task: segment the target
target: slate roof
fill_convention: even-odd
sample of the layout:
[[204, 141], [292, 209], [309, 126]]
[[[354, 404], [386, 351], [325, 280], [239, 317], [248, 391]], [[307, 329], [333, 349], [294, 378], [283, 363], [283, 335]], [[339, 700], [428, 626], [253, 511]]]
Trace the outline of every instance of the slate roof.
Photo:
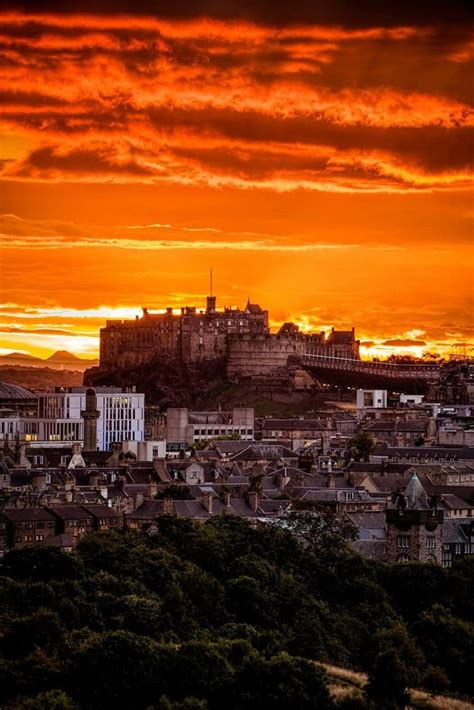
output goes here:
[[55, 522], [55, 517], [45, 509], [40, 507], [30, 507], [28, 508], [4, 508], [1, 512], [6, 518], [12, 522], [50, 521]]
[[356, 527], [370, 530], [385, 529], [386, 524], [385, 513], [384, 511], [376, 512], [361, 512], [347, 513], [346, 515]]
[[106, 505], [101, 505], [99, 504], [95, 505], [89, 505], [83, 506], [86, 511], [90, 513], [97, 518], [106, 518], [110, 519], [114, 518], [121, 517], [120, 513], [116, 510]]
[[378, 420], [362, 427], [364, 431], [373, 432], [405, 432], [426, 433], [428, 426], [428, 421], [406, 421]]
[[413, 465], [409, 463], [385, 463], [380, 462], [376, 463], [356, 462], [351, 462], [347, 469], [350, 472], [359, 472], [371, 474], [371, 473], [392, 474], [397, 474], [399, 475], [405, 473]]
[[253, 441], [231, 440], [223, 440], [219, 441], [215, 441], [208, 446], [215, 448], [219, 453], [229, 455], [237, 453], [245, 449], [250, 445], [258, 444], [258, 442]]
[[93, 518], [92, 514], [88, 512], [82, 507], [78, 505], [70, 504], [56, 506], [55, 505], [50, 507], [49, 511], [55, 515], [65, 520], [74, 520], [88, 518]]
[[443, 526], [443, 543], [448, 544], [461, 543], [466, 542], [470, 542], [465, 530], [460, 522], [450, 519], [445, 519]]
[[262, 427], [263, 430], [270, 430], [272, 431], [276, 430], [299, 431], [323, 431], [327, 429], [327, 422], [316, 419], [302, 419], [298, 418], [290, 419], [282, 419], [270, 418], [264, 420]]
[[415, 458], [421, 460], [431, 460], [435, 459], [440, 460], [444, 459], [451, 460], [474, 460], [474, 448], [466, 446], [460, 447], [455, 446], [451, 447], [425, 446], [419, 447], [376, 447], [371, 456], [402, 459], [405, 458]]
[[163, 500], [145, 500], [135, 511], [126, 517], [130, 520], [153, 520], [158, 516], [163, 513], [164, 504]]
[[39, 541], [35, 542], [35, 545], [48, 546], [58, 547], [65, 548], [70, 548], [74, 547], [77, 543], [76, 538], [70, 533], [64, 533], [56, 535], [45, 537], [44, 541]]
[[282, 459], [297, 459], [298, 457], [296, 453], [287, 448], [277, 444], [253, 444], [248, 446], [243, 450], [232, 456], [232, 460], [241, 460], [245, 461], [256, 460], [269, 460], [267, 461]]
[[26, 400], [32, 401], [37, 399], [37, 397], [34, 393], [27, 389], [15, 384], [8, 383], [4, 381], [0, 381], [0, 400], [8, 400], [14, 402], [17, 400], [23, 401]]
[[[470, 503], [466, 500], [454, 494], [448, 493], [449, 494], [444, 493], [441, 497], [441, 501], [443, 505], [449, 509], [468, 509], [474, 507], [474, 503]], [[470, 489], [471, 496], [474, 496], [474, 487]]]
[[416, 472], [414, 472], [408, 484], [403, 492], [407, 503], [407, 508], [413, 510], [428, 510], [430, 507], [428, 503], [428, 497], [426, 492], [420, 481]]

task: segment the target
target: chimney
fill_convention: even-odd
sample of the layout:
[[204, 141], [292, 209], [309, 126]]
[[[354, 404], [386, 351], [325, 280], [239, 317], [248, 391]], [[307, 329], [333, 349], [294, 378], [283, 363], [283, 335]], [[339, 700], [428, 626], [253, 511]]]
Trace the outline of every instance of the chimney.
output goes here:
[[89, 479], [89, 486], [95, 489], [98, 488], [99, 484], [99, 477], [100, 479], [99, 473], [95, 472], [90, 474]]
[[97, 451], [97, 421], [100, 416], [100, 412], [97, 408], [97, 398], [95, 390], [89, 387], [86, 391], [86, 404], [85, 409], [81, 412], [81, 416], [84, 422], [84, 449], [87, 451]]
[[153, 480], [151, 476], [149, 476], [147, 481], [148, 495], [151, 498], [155, 497], [158, 492], [158, 487], [157, 483]]
[[211, 491], [205, 491], [202, 495], [202, 499], [201, 501], [203, 506], [209, 514], [212, 514], [213, 510], [213, 492]]
[[173, 502], [172, 498], [166, 497], [163, 501], [163, 513], [166, 514], [173, 514], [174, 510]]
[[257, 511], [259, 504], [259, 494], [256, 492], [250, 492], [248, 495], [248, 501], [250, 506], [253, 511], [254, 512], [258, 512]]

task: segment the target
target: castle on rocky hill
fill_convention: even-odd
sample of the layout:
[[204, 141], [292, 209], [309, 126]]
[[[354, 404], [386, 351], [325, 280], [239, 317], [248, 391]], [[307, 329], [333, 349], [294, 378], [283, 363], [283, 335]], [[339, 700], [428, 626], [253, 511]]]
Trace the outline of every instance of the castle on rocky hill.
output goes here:
[[264, 375], [286, 366], [289, 357], [307, 353], [359, 359], [359, 342], [355, 338], [354, 328], [348, 331], [331, 331], [328, 336], [323, 332], [315, 334], [300, 333], [298, 326], [292, 323], [285, 323], [277, 333], [270, 333], [268, 322], [268, 311], [248, 301], [244, 309], [227, 308], [217, 311], [215, 296], [207, 296], [206, 310], [193, 307], [184, 307], [176, 314], [171, 307], [160, 313], [151, 313], [144, 307], [141, 317], [137, 316], [135, 320], [108, 320], [100, 332], [100, 368], [109, 370], [140, 366], [160, 357], [170, 357], [185, 363], [226, 359], [228, 378], [235, 381], [247, 376]]

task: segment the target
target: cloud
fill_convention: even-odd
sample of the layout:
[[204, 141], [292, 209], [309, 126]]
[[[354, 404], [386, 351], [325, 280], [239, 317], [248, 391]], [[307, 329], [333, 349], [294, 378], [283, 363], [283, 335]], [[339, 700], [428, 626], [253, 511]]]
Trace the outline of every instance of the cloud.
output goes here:
[[[254, 232], [233, 232], [211, 227], [174, 226], [167, 224], [133, 225], [106, 227], [49, 220], [27, 220], [14, 215], [0, 215], [0, 235], [3, 240], [3, 248], [44, 250], [62, 248], [107, 248], [133, 250], [167, 251], [172, 250], [225, 250], [259, 252], [303, 253], [331, 252], [335, 251], [348, 252], [356, 250], [385, 251], [401, 251], [403, 247], [386, 244], [364, 244], [320, 241], [299, 239], [286, 235]], [[208, 238], [196, 237], [184, 237], [188, 234], [207, 234]], [[164, 231], [168, 238], [156, 236]]]
[[[223, 3], [212, 0], [183, 0], [179, 3], [163, 2], [158, 5], [154, 0], [116, 0], [112, 3], [106, 0], [69, 0], [66, 5], [60, 0], [5, 0], [3, 7], [12, 11], [19, 10], [49, 17], [53, 15], [56, 19], [76, 13], [82, 19], [86, 15], [99, 17], [129, 15], [151, 18], [157, 15], [174, 20], [209, 17], [229, 21], [239, 18], [266, 25], [281, 26], [307, 24], [338, 25], [352, 27], [412, 25], [419, 26], [442, 23], [446, 26], [469, 24], [472, 18], [469, 11], [469, 4], [461, 0], [452, 0], [448, 3], [443, 0], [420, 0], [416, 3], [402, 0], [388, 7], [377, 0], [360, 0], [356, 3], [349, 3], [344, 0], [334, 0], [330, 3], [320, 3], [313, 0], [301, 0], [297, 3], [289, 3], [284, 0], [253, 0], [243, 3]], [[124, 23], [126, 19], [118, 20]]]
[[313, 10], [309, 2], [301, 9], [301, 21], [279, 24], [289, 9], [283, 3], [274, 5], [266, 23], [264, 10], [256, 2], [241, 13], [232, 5], [233, 19], [227, 22], [217, 4], [203, 3], [210, 10], [207, 19], [189, 7], [178, 12], [164, 5], [162, 17], [140, 15], [124, 16], [106, 4], [93, 5], [99, 14], [66, 14], [53, 8], [46, 14], [0, 14], [0, 65], [3, 83], [0, 122], [8, 133], [27, 138], [23, 155], [7, 156], [0, 175], [17, 180], [70, 181], [195, 185], [286, 191], [297, 190], [355, 192], [371, 191], [456, 190], [469, 185], [469, 155], [464, 146], [471, 140], [474, 116], [467, 93], [471, 72], [463, 58], [471, 44], [461, 20], [453, 31], [437, 28], [436, 19], [463, 17], [461, 5], [447, 13], [440, 5], [430, 10], [430, 23], [395, 22], [395, 17], [423, 16], [408, 5], [392, 16], [374, 9], [361, 24], [354, 20], [358, 12], [341, 2], [334, 16], [344, 9], [345, 23], [334, 23], [332, 10]]
[[388, 347], [423, 347], [427, 345], [426, 341], [421, 340], [409, 339], [391, 339], [383, 341], [382, 345]]

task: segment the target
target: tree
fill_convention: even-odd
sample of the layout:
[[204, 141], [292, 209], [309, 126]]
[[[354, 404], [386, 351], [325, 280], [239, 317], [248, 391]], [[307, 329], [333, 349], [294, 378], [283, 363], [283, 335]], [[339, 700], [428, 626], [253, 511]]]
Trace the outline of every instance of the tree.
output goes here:
[[385, 710], [403, 708], [408, 704], [410, 697], [407, 690], [408, 684], [408, 676], [405, 664], [400, 657], [395, 649], [392, 648], [377, 655], [373, 666], [368, 676], [368, 682], [365, 689], [367, 697], [375, 702], [377, 708], [382, 708]]
[[39, 547], [30, 546], [23, 548], [15, 548], [7, 553], [4, 557], [0, 569], [0, 576], [6, 576], [21, 580], [40, 581], [50, 581], [54, 579], [76, 579], [81, 578], [84, 572], [82, 561], [77, 557], [54, 547]]
[[323, 672], [312, 663], [302, 658], [292, 657], [284, 653], [267, 660], [260, 656], [254, 657], [246, 661], [236, 679], [233, 698], [229, 706], [234, 710], [260, 710], [265, 707], [274, 710], [307, 710], [324, 710], [332, 707]]
[[352, 460], [357, 461], [369, 461], [370, 455], [375, 448], [375, 442], [371, 435], [367, 432], [362, 431], [348, 441], [346, 451], [346, 461]]
[[347, 551], [349, 541], [356, 538], [356, 530], [354, 526], [349, 520], [338, 517], [333, 511], [326, 509], [309, 511], [293, 512], [285, 519], [285, 525], [296, 537], [302, 545], [321, 556], [343, 552]]

